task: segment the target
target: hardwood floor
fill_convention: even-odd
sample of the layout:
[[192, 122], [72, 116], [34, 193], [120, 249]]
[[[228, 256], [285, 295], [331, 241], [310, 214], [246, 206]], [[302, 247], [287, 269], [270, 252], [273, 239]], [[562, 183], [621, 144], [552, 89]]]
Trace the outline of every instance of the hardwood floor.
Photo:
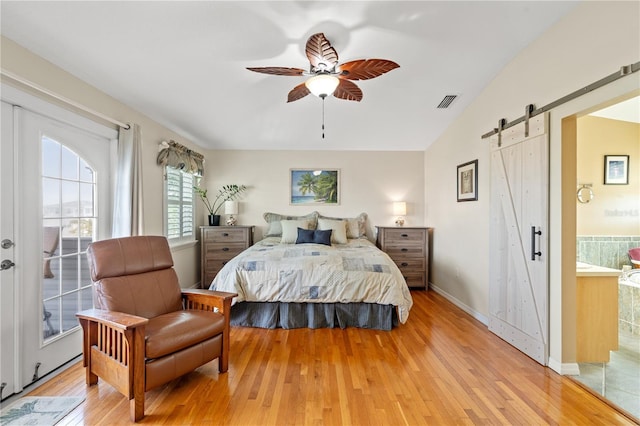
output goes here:
[[[141, 424], [186, 425], [284, 425], [291, 424], [344, 425], [559, 424], [636, 424], [569, 379], [541, 366], [489, 332], [487, 328], [434, 292], [415, 291], [414, 305], [407, 323], [390, 332], [359, 329], [320, 329], [270, 330], [232, 327], [229, 372], [218, 376], [216, 360], [192, 373], [146, 394], [146, 415]], [[106, 425], [129, 424], [129, 403], [106, 382], [90, 387], [85, 387], [83, 366], [79, 363], [33, 391], [29, 395], [77, 395], [87, 397], [81, 405], [61, 421], [58, 425]]]

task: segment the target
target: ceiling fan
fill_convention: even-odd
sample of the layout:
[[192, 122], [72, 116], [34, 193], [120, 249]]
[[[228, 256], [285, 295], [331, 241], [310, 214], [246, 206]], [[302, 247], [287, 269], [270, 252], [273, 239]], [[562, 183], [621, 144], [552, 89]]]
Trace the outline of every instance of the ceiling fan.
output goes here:
[[251, 71], [273, 75], [294, 76], [311, 76], [308, 80], [298, 85], [289, 92], [287, 102], [292, 102], [300, 99], [311, 93], [323, 99], [332, 94], [336, 98], [353, 101], [361, 101], [363, 96], [362, 91], [352, 80], [364, 80], [377, 77], [399, 67], [398, 63], [383, 59], [362, 59], [338, 64], [338, 54], [323, 33], [317, 33], [308, 38], [306, 45], [306, 55], [310, 63], [309, 72], [299, 68], [275, 67], [246, 67]]

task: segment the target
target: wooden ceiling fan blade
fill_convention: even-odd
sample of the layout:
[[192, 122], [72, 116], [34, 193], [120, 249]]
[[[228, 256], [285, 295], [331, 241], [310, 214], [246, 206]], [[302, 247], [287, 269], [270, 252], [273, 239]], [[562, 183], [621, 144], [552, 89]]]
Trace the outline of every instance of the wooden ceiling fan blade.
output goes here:
[[338, 63], [338, 54], [326, 38], [323, 33], [318, 33], [309, 37], [306, 46], [306, 54], [313, 69], [331, 69]]
[[276, 67], [247, 67], [248, 70], [256, 72], [261, 73], [272, 75], [293, 76], [301, 76], [306, 71], [298, 68]]
[[338, 66], [336, 70], [339, 74], [339, 77], [351, 80], [364, 80], [374, 78], [386, 73], [396, 68], [400, 68], [398, 64], [392, 61], [383, 59], [361, 59], [347, 62]]
[[345, 100], [357, 101], [358, 102], [362, 100], [363, 94], [360, 88], [354, 83], [348, 80], [340, 79], [339, 84], [333, 94], [334, 97]]
[[310, 92], [306, 86], [305, 83], [301, 83], [289, 92], [287, 102], [292, 102], [300, 99], [310, 94]]

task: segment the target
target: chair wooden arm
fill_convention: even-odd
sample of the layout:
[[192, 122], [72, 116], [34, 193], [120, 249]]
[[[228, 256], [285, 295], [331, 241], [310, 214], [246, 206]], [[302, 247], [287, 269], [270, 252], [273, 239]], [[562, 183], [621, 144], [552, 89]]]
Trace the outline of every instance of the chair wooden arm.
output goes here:
[[104, 324], [114, 329], [125, 330], [135, 328], [148, 323], [148, 319], [141, 317], [119, 312], [96, 309], [89, 309], [76, 313], [77, 318], [81, 320], [86, 320]]
[[219, 312], [225, 315], [225, 318], [228, 315], [233, 297], [239, 296], [235, 293], [224, 292], [201, 289], [182, 289], [182, 295], [185, 305], [185, 309], [194, 309]]

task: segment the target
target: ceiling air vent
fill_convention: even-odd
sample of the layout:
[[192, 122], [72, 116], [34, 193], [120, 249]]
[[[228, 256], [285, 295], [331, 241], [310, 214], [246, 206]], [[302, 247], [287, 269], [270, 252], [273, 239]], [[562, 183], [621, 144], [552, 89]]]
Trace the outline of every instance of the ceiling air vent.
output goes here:
[[443, 109], [448, 108], [455, 99], [456, 99], [457, 95], [446, 95], [437, 107], [438, 108]]

